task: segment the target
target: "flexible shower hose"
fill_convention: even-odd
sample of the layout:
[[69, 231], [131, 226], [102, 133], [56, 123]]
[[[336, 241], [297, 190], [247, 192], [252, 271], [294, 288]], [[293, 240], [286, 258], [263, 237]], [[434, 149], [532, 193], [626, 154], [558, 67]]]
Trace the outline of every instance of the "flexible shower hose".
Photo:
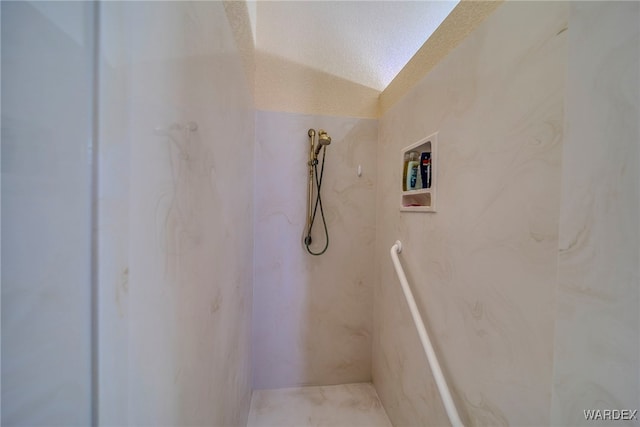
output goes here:
[[[309, 254], [316, 256], [324, 254], [328, 248], [329, 244], [329, 236], [325, 216], [323, 209], [321, 197], [321, 191], [320, 193], [323, 177], [326, 152], [326, 147], [323, 147], [322, 156], [322, 163], [319, 177], [318, 178], [317, 161], [316, 159], [313, 164], [314, 170], [314, 174], [317, 191], [317, 196], [316, 201], [307, 235], [304, 241], [305, 247]], [[319, 252], [313, 252], [310, 248], [311, 240], [311, 232], [315, 219], [318, 208], [319, 205], [320, 209], [320, 213], [325, 233], [326, 240], [324, 248]]]

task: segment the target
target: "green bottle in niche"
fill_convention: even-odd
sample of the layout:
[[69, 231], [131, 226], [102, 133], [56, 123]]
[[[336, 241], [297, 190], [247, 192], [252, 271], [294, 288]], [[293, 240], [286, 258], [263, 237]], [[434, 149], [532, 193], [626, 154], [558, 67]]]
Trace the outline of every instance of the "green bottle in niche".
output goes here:
[[403, 169], [402, 186], [402, 190], [405, 191], [407, 190], [407, 171], [409, 159], [409, 152], [405, 152], [407, 153], [404, 153], [403, 164]]
[[418, 172], [419, 164], [419, 154], [414, 151], [409, 152], [409, 157], [406, 168], [406, 191], [415, 190], [416, 188]]

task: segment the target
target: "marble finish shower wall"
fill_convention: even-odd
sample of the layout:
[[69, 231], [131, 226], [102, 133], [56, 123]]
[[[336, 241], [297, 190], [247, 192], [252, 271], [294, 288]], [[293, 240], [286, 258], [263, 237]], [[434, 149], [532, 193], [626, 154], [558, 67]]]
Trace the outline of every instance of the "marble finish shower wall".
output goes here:
[[[253, 338], [254, 387], [258, 389], [308, 385], [324, 385], [367, 381], [371, 380], [371, 316], [374, 273], [375, 200], [377, 120], [259, 111], [256, 118], [255, 191], [255, 255]], [[309, 255], [301, 242], [306, 218], [308, 142], [308, 128], [325, 129], [332, 136], [332, 142], [327, 151], [322, 196], [330, 237], [330, 247], [324, 255], [316, 257]], [[319, 243], [324, 239], [319, 218], [314, 228], [313, 238]], [[362, 165], [362, 177], [357, 176], [357, 166]]]
[[[393, 425], [449, 425], [388, 252], [395, 239], [401, 240], [404, 248], [400, 256], [465, 425], [548, 425], [552, 381], [554, 296], [556, 284], [561, 153], [568, 4], [555, 2], [506, 2], [428, 74], [414, 89], [381, 118], [378, 159], [376, 282], [374, 302], [373, 381]], [[402, 176], [400, 149], [438, 130], [439, 134], [438, 207], [437, 213], [400, 213], [399, 208]]]
[[[253, 241], [253, 183], [254, 111], [241, 59], [221, 2], [155, 2], [107, 3], [103, 5], [102, 39], [100, 174], [100, 286], [101, 292], [100, 331], [101, 417], [102, 425], [192, 425], [237, 426], [246, 425], [251, 395], [251, 312]], [[189, 122], [197, 123], [197, 129], [189, 127]]]
[[[559, 237], [559, 254], [552, 425], [585, 425], [584, 409], [640, 409], [640, 321], [639, 314], [640, 170], [639, 166], [640, 44], [639, 30], [640, 4], [636, 2], [571, 2], [568, 67], [566, 135], [563, 147], [562, 192]], [[637, 421], [625, 423], [616, 420], [615, 425], [636, 425]], [[604, 421], [593, 425], [611, 425], [612, 421]]]

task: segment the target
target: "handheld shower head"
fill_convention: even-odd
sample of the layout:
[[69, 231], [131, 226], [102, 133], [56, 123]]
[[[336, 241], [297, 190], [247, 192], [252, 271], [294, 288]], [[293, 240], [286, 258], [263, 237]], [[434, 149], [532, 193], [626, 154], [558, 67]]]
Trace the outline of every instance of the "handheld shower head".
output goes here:
[[318, 142], [315, 148], [315, 153], [316, 158], [322, 148], [324, 146], [331, 144], [331, 138], [332, 137], [328, 136], [327, 132], [323, 130], [319, 130], [319, 133]]
[[[320, 129], [317, 134], [318, 138], [316, 142], [316, 129], [308, 129], [309, 142], [308, 179], [307, 206], [307, 222], [305, 228], [305, 235], [303, 241], [308, 253], [312, 255], [321, 255], [326, 252], [329, 244], [329, 235], [322, 203], [321, 194], [321, 188], [323, 180], [324, 169], [326, 157], [326, 146], [331, 143], [331, 139], [325, 130]], [[324, 227], [325, 237], [324, 248], [318, 251], [309, 247], [312, 243], [312, 230], [318, 209]], [[318, 155], [320, 151], [324, 146], [323, 156], [319, 167]], [[316, 197], [314, 206], [313, 198], [314, 192]]]

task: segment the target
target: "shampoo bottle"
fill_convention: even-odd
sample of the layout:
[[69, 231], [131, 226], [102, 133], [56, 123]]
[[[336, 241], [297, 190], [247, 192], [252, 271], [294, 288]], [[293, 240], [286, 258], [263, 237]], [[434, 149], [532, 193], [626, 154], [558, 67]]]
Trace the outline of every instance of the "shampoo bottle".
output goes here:
[[406, 189], [407, 191], [416, 189], [417, 178], [418, 170], [419, 166], [418, 153], [414, 151], [409, 153], [409, 161], [407, 162], [406, 177]]
[[403, 164], [403, 168], [402, 187], [403, 191], [407, 191], [407, 173], [409, 158], [409, 154], [407, 151], [404, 155]]
[[420, 162], [420, 167], [422, 182], [422, 188], [431, 188], [431, 153], [427, 152], [422, 152]]

